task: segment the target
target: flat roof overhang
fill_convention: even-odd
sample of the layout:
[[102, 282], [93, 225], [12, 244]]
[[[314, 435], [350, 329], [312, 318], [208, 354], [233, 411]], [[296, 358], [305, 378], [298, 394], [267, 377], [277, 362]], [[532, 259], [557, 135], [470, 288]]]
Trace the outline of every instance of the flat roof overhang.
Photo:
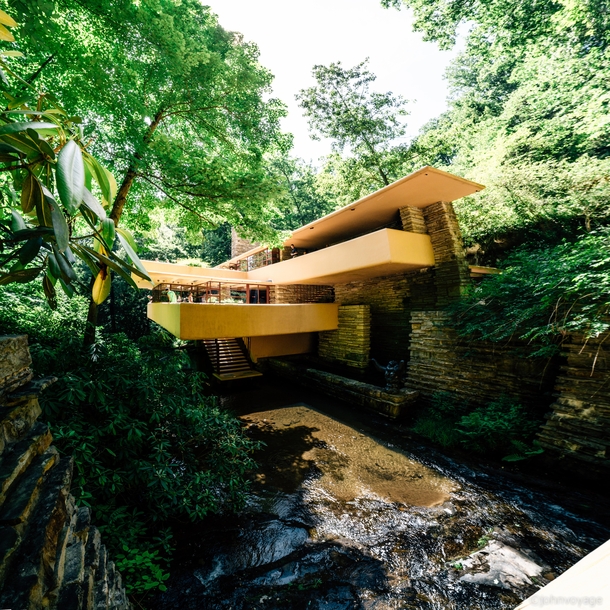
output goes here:
[[[294, 231], [289, 239], [283, 243], [287, 246], [294, 244], [296, 248], [311, 249], [320, 248], [361, 234], [367, 231], [372, 231], [394, 220], [399, 209], [405, 206], [424, 208], [439, 201], [450, 202], [483, 190], [484, 186], [430, 166], [427, 166], [359, 200]], [[246, 252], [241, 258], [250, 254]]]
[[148, 317], [180, 339], [184, 340], [289, 335], [330, 330], [338, 329], [338, 303], [312, 304], [280, 304], [270, 305], [175, 303], [149, 303], [147, 310]]
[[250, 271], [248, 275], [250, 281], [264, 283], [268, 280], [275, 284], [314, 284], [323, 285], [349, 282], [396, 274], [434, 266], [434, 253], [429, 235], [413, 233], [390, 229], [381, 230], [292, 259]]
[[229, 282], [235, 285], [312, 284], [322, 285], [348, 282], [401, 273], [434, 266], [434, 252], [428, 235], [389, 229], [381, 229], [366, 235], [281, 262], [245, 272], [217, 268], [211, 269], [147, 261], [142, 261], [152, 280], [152, 284], [136, 276], [132, 276], [140, 288], [151, 288], [155, 285], [166, 283], [193, 286], [211, 281]]

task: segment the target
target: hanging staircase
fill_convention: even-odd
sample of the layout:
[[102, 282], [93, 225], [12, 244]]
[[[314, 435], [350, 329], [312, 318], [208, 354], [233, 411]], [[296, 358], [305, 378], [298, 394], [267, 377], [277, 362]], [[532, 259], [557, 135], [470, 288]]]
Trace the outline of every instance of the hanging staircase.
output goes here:
[[262, 376], [262, 374], [254, 369], [243, 340], [235, 338], [217, 339], [202, 340], [202, 343], [206, 353], [213, 372], [214, 377], [221, 381], [225, 381], [237, 379], [256, 377]]

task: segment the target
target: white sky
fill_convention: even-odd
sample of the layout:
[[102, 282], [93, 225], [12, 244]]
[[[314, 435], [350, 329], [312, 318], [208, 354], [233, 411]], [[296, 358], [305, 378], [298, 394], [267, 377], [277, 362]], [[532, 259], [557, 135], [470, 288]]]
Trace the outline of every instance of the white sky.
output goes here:
[[378, 77], [371, 87], [380, 92], [391, 91], [409, 100], [408, 135], [415, 136], [423, 124], [446, 109], [447, 86], [443, 76], [446, 68], [458, 51], [439, 51], [435, 43], [423, 42], [420, 34], [412, 31], [410, 14], [407, 10], [383, 9], [378, 0], [215, 0], [204, 0], [219, 17], [219, 22], [225, 29], [242, 32], [246, 40], [257, 43], [261, 53], [260, 62], [274, 74], [274, 95], [288, 105], [289, 114], [282, 124], [283, 129], [294, 134], [293, 154], [316, 163], [319, 157], [330, 152], [330, 142], [313, 142], [309, 136], [307, 122], [296, 102], [295, 95], [301, 89], [316, 84], [310, 72], [314, 65], [341, 61], [347, 69], [370, 57], [369, 68]]

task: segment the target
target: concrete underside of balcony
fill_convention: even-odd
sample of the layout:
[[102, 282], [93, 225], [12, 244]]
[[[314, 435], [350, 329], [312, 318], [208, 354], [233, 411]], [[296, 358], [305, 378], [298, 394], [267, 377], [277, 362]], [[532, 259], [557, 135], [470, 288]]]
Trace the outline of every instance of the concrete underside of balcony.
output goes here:
[[331, 303], [319, 304], [289, 304], [269, 305], [177, 303], [148, 303], [148, 317], [180, 339], [185, 340], [196, 340], [220, 338], [257, 337], [298, 334], [338, 329], [338, 304]]

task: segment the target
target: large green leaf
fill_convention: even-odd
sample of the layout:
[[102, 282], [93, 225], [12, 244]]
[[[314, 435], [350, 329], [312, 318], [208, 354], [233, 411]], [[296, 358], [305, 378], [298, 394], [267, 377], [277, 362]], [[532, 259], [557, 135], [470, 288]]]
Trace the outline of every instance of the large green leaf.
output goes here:
[[47, 261], [48, 263], [48, 270], [55, 280], [61, 277], [61, 271], [58, 264], [56, 257], [53, 253], [49, 253]]
[[138, 288], [138, 286], [130, 276], [129, 272], [133, 273], [149, 281], [150, 281], [150, 277], [132, 266], [125, 263], [120, 264], [114, 261], [100, 253], [93, 250], [85, 246], [81, 246], [81, 248], [94, 259], [97, 259], [101, 264], [106, 265], [120, 275], [134, 288]]
[[11, 210], [11, 231], [14, 232], [25, 230], [28, 228], [24, 220], [19, 213], [14, 210]]
[[77, 280], [77, 276], [72, 267], [68, 261], [58, 249], [54, 244], [53, 251], [61, 273], [61, 278], [67, 283]]
[[61, 201], [71, 216], [78, 210], [82, 202], [85, 185], [85, 175], [83, 158], [81, 149], [74, 140], [69, 140], [59, 153], [58, 157], [56, 174], [57, 182], [57, 188], [59, 195]]
[[28, 264], [37, 256], [42, 244], [42, 237], [36, 237], [27, 241], [22, 247], [19, 251], [18, 257], [21, 264], [26, 265]]
[[51, 193], [47, 188], [43, 186], [44, 200], [43, 204], [46, 204], [50, 210], [52, 225], [54, 231], [56, 242], [60, 252], [64, 252], [69, 244], [69, 229], [64, 215], [60, 207]]
[[133, 251], [137, 253], [138, 249], [137, 245], [133, 236], [130, 231], [126, 230], [117, 226], [116, 231], [124, 237], [127, 241], [133, 250]]
[[40, 154], [40, 150], [36, 144], [27, 136], [27, 133], [18, 133], [14, 134], [8, 134], [0, 136], [1, 142], [6, 144], [29, 157], [35, 156]]
[[140, 260], [128, 241], [122, 234], [122, 232], [118, 232], [118, 238], [122, 246], [126, 252], [132, 264], [142, 272], [142, 273], [147, 274], [147, 272]]
[[48, 156], [51, 160], [55, 160], [55, 155], [54, 151], [46, 140], [40, 137], [36, 131], [32, 129], [28, 129], [26, 133], [31, 140], [35, 143], [39, 150], [42, 154]]
[[37, 122], [18, 122], [10, 123], [0, 126], [0, 136], [28, 131], [26, 129], [33, 129], [44, 135], [56, 135], [58, 127], [55, 124], [47, 122]]
[[109, 204], [113, 198], [110, 181], [108, 177], [108, 173], [94, 157], [85, 152], [83, 157], [88, 167], [98, 183], [101, 190], [103, 199]]
[[43, 237], [48, 236], [53, 234], [53, 230], [51, 228], [43, 227], [32, 227], [24, 230], [20, 230], [13, 233], [12, 237], [12, 241], [25, 241], [33, 237], [37, 237], [39, 236]]
[[91, 193], [86, 187], [83, 192], [83, 202], [85, 206], [99, 218], [103, 221], [107, 218], [106, 212], [103, 207], [95, 197]]
[[73, 287], [69, 284], [67, 284], [64, 280], [60, 278], [59, 280], [60, 284], [66, 295], [70, 298], [72, 298], [75, 292]]
[[42, 189], [42, 186], [38, 180], [33, 174], [29, 174], [23, 184], [21, 196], [21, 207], [24, 213], [28, 213], [39, 206], [44, 196]]
[[100, 233], [103, 239], [108, 247], [108, 250], [111, 250], [114, 243], [116, 234], [114, 220], [107, 218], [102, 221], [101, 226]]
[[20, 150], [13, 146], [5, 142], [0, 140], [0, 153], [2, 154], [17, 153], [21, 152]]
[[26, 283], [35, 279], [39, 274], [42, 268], [30, 268], [7, 273], [9, 274], [0, 274], [0, 285], [5, 285], [14, 282], [22, 283]]
[[93, 257], [92, 257], [77, 244], [73, 244], [74, 251], [80, 259], [84, 261], [94, 277], [99, 273], [99, 267], [96, 263]]

